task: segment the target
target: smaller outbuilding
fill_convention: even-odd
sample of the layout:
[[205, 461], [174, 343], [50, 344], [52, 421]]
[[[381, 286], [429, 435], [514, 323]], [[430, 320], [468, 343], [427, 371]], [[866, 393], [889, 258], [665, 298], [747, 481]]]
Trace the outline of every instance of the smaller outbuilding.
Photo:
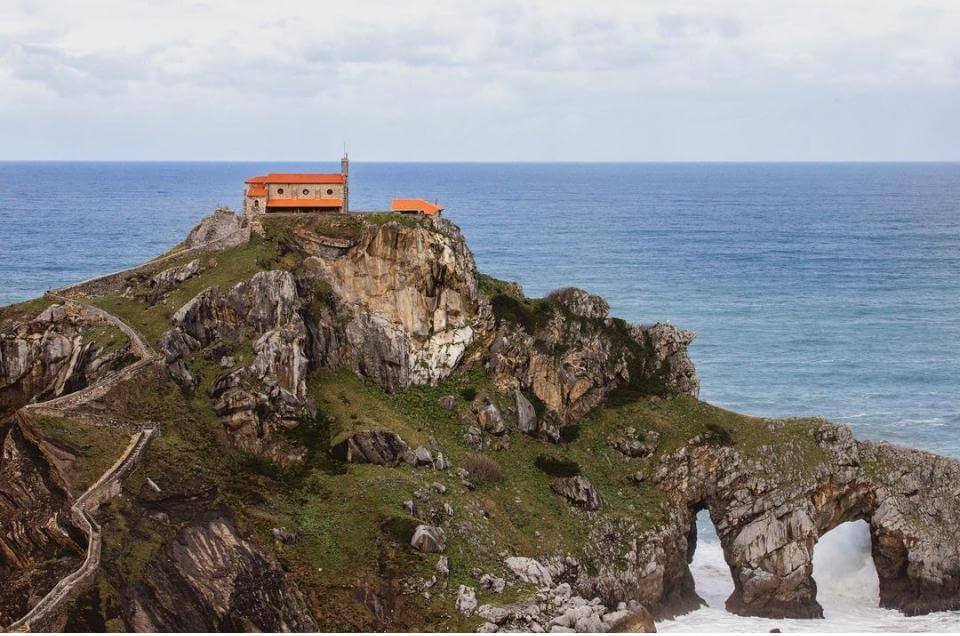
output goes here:
[[438, 203], [434, 203], [421, 199], [393, 199], [391, 205], [391, 211], [400, 213], [421, 214], [431, 216], [441, 213], [444, 209]]

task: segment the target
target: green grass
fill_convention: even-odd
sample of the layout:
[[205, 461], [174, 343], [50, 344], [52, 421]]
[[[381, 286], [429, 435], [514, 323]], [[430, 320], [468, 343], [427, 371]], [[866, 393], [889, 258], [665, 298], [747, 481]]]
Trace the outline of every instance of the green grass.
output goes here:
[[[145, 293], [149, 290], [144, 283], [141, 288], [135, 288], [133, 297], [119, 293], [89, 298], [90, 302], [118, 316], [143, 334], [149, 342], [156, 343], [162, 333], [173, 327], [169, 319], [178, 309], [206, 288], [214, 286], [225, 290], [265, 269], [269, 269], [277, 264], [278, 255], [275, 244], [254, 238], [250, 243], [224, 251], [200, 256], [204, 269], [200, 274], [185, 281], [172, 290], [164, 301], [150, 307], [137, 293]], [[166, 263], [163, 268], [177, 266]]]
[[30, 421], [42, 436], [53, 441], [76, 457], [66, 470], [66, 475], [71, 485], [74, 495], [79, 495], [95, 482], [120, 456], [130, 442], [130, 432], [121, 429], [98, 426], [79, 419], [33, 415]]
[[0, 333], [4, 332], [14, 322], [25, 322], [33, 319], [54, 302], [50, 300], [42, 297], [15, 304], [0, 308]]
[[102, 349], [103, 354], [107, 354], [115, 352], [124, 347], [129, 345], [129, 341], [125, 334], [116, 327], [110, 324], [96, 324], [85, 328], [82, 332], [82, 339], [87, 342], [91, 342]]
[[261, 219], [267, 241], [272, 242], [284, 248], [296, 245], [296, 233], [300, 232], [315, 233], [332, 238], [344, 240], [355, 240], [360, 237], [363, 225], [360, 217], [347, 214], [325, 214], [277, 215], [265, 214]]

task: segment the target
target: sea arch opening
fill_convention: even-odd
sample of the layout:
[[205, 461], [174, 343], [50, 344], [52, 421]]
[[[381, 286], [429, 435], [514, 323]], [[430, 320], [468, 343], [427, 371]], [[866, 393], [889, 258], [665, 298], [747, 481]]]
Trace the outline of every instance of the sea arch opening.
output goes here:
[[721, 542], [707, 508], [703, 507], [696, 512], [691, 530], [690, 548], [688, 552], [689, 569], [693, 580], [696, 594], [711, 608], [724, 609], [726, 601], [734, 591], [734, 583], [730, 568], [725, 559]]
[[869, 523], [863, 519], [842, 523], [822, 535], [815, 544], [812, 562], [813, 568], [812, 575], [817, 587], [817, 600], [823, 608], [825, 617], [848, 615], [853, 612], [876, 609], [880, 604], [880, 583], [872, 552], [872, 542]]

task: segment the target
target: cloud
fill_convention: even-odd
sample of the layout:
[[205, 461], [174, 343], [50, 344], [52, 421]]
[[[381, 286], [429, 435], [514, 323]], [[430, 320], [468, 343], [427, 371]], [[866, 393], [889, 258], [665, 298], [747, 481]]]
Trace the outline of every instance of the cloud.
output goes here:
[[[244, 157], [299, 155], [297, 129], [338, 127], [337, 140], [349, 135], [382, 158], [552, 158], [541, 149], [555, 146], [564, 134], [584, 140], [580, 150], [591, 158], [657, 158], [739, 156], [741, 149], [705, 145], [726, 143], [735, 129], [743, 149], [769, 152], [769, 134], [759, 122], [764, 110], [798, 96], [834, 107], [811, 110], [798, 128], [844, 136], [840, 122], [894, 117], [897, 109], [853, 114], [849, 108], [864, 108], [863, 94], [894, 105], [928, 97], [931, 121], [944, 122], [938, 111], [960, 92], [960, 7], [950, 0], [817, 2], [748, 0], [619, 2], [614, 0], [448, 1], [269, 2], [208, 0], [178, 3], [98, 1], [72, 3], [23, 2], [12, 5], [0, 26], [1, 133], [8, 141], [3, 153], [61, 146], [66, 157], [78, 151], [70, 131], [102, 125], [100, 113], [110, 112], [112, 124], [130, 130], [119, 140], [102, 130], [104, 154], [148, 156], [158, 148], [180, 147], [178, 157], [215, 157], [226, 139], [245, 138]], [[934, 135], [919, 120], [910, 123], [919, 145]], [[416, 130], [416, 151], [396, 129], [401, 126]], [[711, 111], [710, 129], [688, 119]], [[699, 151], [686, 130], [705, 132]], [[813, 144], [807, 136], [793, 142], [805, 154]], [[263, 130], [251, 136], [267, 120], [279, 136]]]

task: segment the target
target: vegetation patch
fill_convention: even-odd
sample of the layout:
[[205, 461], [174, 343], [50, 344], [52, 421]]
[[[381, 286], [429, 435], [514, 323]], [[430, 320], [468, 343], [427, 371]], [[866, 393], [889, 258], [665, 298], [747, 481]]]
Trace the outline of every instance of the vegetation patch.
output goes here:
[[463, 466], [469, 473], [471, 479], [477, 483], [495, 483], [503, 481], [504, 478], [502, 469], [499, 463], [493, 458], [483, 454], [477, 453], [470, 453], [463, 458]]
[[29, 321], [33, 319], [54, 302], [44, 297], [39, 298], [3, 307], [0, 307], [0, 333], [3, 333], [10, 329], [14, 323]]
[[130, 434], [124, 430], [91, 424], [78, 418], [66, 418], [50, 416], [31, 415], [31, 423], [41, 435], [52, 443], [65, 449], [76, 458], [69, 464], [66, 475], [72, 486], [75, 495], [79, 495], [95, 482], [105, 472], [109, 469], [125, 450], [130, 441]]
[[203, 271], [198, 275], [188, 279], [176, 286], [158, 303], [149, 306], [145, 298], [150, 290], [147, 278], [135, 284], [129, 292], [90, 297], [90, 302], [116, 315], [139, 331], [151, 342], [155, 343], [164, 332], [172, 328], [171, 317], [183, 305], [205, 289], [212, 286], [227, 290], [238, 282], [248, 279], [258, 272], [278, 265], [278, 254], [275, 244], [253, 237], [250, 243], [220, 252], [201, 255]]

